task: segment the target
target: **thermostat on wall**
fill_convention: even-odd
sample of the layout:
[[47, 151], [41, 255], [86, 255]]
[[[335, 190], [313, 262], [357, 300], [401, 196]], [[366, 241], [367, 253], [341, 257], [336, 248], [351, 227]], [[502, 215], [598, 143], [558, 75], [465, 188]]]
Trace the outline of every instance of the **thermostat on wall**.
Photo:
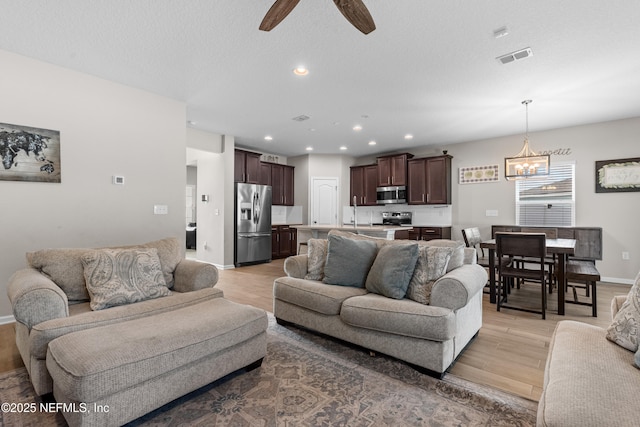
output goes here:
[[124, 176], [113, 176], [113, 184], [120, 185], [124, 185], [125, 181]]

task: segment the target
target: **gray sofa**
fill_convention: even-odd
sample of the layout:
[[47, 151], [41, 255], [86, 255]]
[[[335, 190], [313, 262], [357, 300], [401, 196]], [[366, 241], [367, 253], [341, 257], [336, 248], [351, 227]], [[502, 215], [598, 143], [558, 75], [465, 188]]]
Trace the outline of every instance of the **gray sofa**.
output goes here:
[[171, 296], [133, 303], [96, 311], [91, 309], [81, 259], [90, 249], [45, 249], [27, 254], [28, 268], [17, 271], [9, 280], [8, 293], [16, 323], [16, 343], [37, 395], [53, 392], [53, 384], [45, 363], [49, 343], [57, 338], [73, 332], [119, 323], [185, 307], [223, 296], [222, 290], [213, 288], [219, 278], [216, 266], [185, 259], [184, 250], [177, 239], [169, 238], [137, 246], [141, 248], [153, 248], [157, 251], [163, 274], [171, 291]]
[[[344, 286], [308, 279], [311, 255], [299, 255], [286, 258], [284, 267], [287, 276], [274, 280], [274, 315], [280, 323], [292, 323], [407, 362], [423, 372], [438, 377], [443, 375], [482, 326], [482, 291], [487, 279], [487, 271], [476, 263], [475, 249], [460, 247], [458, 242], [438, 240], [427, 242], [419, 242], [420, 246], [453, 246], [461, 254], [459, 264], [450, 269], [432, 284], [429, 304], [421, 303], [402, 296], [392, 298], [370, 291], [365, 287]], [[401, 245], [409, 242], [374, 239], [380, 252], [385, 245]], [[351, 269], [350, 256], [346, 259], [345, 269]], [[424, 266], [417, 265], [413, 273]], [[344, 234], [332, 231], [329, 238], [334, 234]]]
[[[636, 350], [635, 359], [634, 352], [620, 344], [615, 338], [616, 334], [629, 336], [637, 349], [640, 313], [640, 273], [634, 286], [628, 296], [615, 296], [611, 303], [613, 324], [607, 329], [575, 321], [566, 320], [558, 323], [551, 340], [545, 369], [543, 391], [538, 406], [537, 427], [579, 427], [624, 426], [640, 425], [640, 413], [638, 409], [637, 398], [640, 394], [640, 351]], [[628, 297], [631, 301], [625, 305]], [[621, 328], [615, 326], [618, 321]]]

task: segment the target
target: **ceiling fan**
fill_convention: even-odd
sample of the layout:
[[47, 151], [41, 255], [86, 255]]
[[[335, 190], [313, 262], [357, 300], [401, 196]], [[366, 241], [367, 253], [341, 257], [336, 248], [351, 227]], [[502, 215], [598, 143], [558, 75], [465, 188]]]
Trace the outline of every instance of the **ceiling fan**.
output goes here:
[[[333, 0], [335, 4], [346, 19], [362, 33], [368, 34], [376, 29], [373, 19], [362, 0]], [[296, 6], [300, 0], [276, 0], [267, 13], [261, 23], [259, 29], [263, 31], [269, 31], [276, 27]]]

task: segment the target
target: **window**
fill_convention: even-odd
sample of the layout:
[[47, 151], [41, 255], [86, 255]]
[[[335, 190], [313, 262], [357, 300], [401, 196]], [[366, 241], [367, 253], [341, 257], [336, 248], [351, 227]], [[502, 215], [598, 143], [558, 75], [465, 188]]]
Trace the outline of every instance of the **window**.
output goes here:
[[554, 227], [567, 226], [575, 226], [575, 162], [557, 163], [551, 162], [549, 175], [543, 178], [527, 179], [516, 181], [516, 224], [523, 226], [550, 226]]

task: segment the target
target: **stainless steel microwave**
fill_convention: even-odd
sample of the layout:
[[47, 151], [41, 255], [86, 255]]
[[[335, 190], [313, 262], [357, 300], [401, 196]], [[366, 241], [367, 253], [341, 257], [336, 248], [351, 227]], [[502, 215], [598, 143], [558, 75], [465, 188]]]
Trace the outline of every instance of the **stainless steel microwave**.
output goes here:
[[386, 187], [376, 187], [377, 197], [377, 204], [393, 204], [406, 203], [406, 186], [390, 186]]

